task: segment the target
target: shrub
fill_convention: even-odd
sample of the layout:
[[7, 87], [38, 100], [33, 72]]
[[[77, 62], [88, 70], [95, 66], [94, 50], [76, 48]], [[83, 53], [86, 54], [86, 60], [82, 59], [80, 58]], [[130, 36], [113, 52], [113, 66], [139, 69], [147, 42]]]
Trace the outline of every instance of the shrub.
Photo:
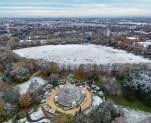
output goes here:
[[6, 82], [0, 81], [0, 94], [2, 95], [2, 99], [3, 99], [7, 102], [11, 103], [12, 104], [16, 104], [17, 105], [19, 101], [19, 93], [17, 89], [15, 89], [8, 84], [4, 83]]
[[75, 74], [75, 78], [79, 80], [86, 80], [87, 79], [87, 75], [84, 69], [84, 65], [80, 65], [76, 71]]
[[122, 86], [123, 88], [124, 93], [127, 98], [131, 100], [133, 100], [138, 99], [144, 101], [142, 102], [150, 106], [151, 106], [151, 79], [151, 72], [147, 70], [137, 69], [133, 69], [135, 70], [130, 70], [125, 76], [125, 78]]
[[37, 104], [40, 103], [41, 100], [43, 96], [45, 91], [42, 85], [41, 85], [37, 82], [32, 82], [29, 87], [28, 91], [30, 95], [30, 97], [32, 98], [32, 102], [35, 104], [36, 102]]
[[57, 86], [59, 83], [59, 75], [57, 74], [52, 74], [49, 76], [50, 82], [53, 86]]
[[58, 63], [51, 63], [49, 67], [50, 72], [53, 73], [58, 73], [59, 72], [59, 68], [57, 64]]
[[29, 94], [28, 93], [24, 93], [26, 94], [21, 95], [20, 100], [20, 107], [25, 108], [29, 107], [32, 103], [32, 100]]
[[21, 60], [17, 62], [14, 64], [12, 69], [21, 68], [19, 67], [28, 68], [30, 72], [30, 73], [34, 73], [37, 69], [38, 70], [39, 67], [37, 63], [36, 64], [36, 60], [32, 59], [28, 60]]
[[12, 104], [7, 102], [2, 99], [0, 101], [0, 122], [2, 123], [2, 122], [7, 120], [13, 117], [13, 115], [14, 117], [17, 112], [18, 108], [17, 109], [16, 104]]
[[2, 64], [0, 64], [0, 72], [4, 72], [4, 68]]
[[74, 117], [71, 115], [65, 115], [63, 116], [64, 122], [65, 123], [74, 123]]
[[28, 69], [23, 67], [18, 67], [20, 68], [16, 68], [11, 71], [10, 70], [9, 76], [11, 77], [12, 81], [14, 81], [18, 83], [21, 83], [29, 79], [30, 75], [30, 73]]
[[118, 113], [118, 109], [116, 109], [114, 105], [110, 103], [103, 103], [98, 106], [100, 107], [97, 107], [97, 108], [93, 110], [87, 115], [82, 112], [77, 114], [75, 117], [76, 123], [111, 123], [112, 121], [113, 120], [120, 115]]
[[3, 111], [4, 113], [5, 101], [1, 99], [0, 102], [0, 110], [1, 114]]

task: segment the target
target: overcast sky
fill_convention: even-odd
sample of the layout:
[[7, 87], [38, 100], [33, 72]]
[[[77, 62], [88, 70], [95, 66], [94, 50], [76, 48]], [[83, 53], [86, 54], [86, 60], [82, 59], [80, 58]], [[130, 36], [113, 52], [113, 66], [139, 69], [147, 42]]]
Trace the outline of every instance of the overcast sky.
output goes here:
[[72, 17], [91, 16], [97, 16], [95, 17], [102, 16], [151, 16], [151, 0], [0, 0], [0, 17], [59, 17]]

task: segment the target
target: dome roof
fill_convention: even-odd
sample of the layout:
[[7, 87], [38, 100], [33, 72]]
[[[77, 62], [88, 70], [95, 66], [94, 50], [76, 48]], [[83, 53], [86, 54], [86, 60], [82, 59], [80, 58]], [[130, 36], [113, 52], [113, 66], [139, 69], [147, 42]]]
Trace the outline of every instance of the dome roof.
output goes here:
[[80, 88], [74, 85], [71, 85], [70, 83], [66, 85], [62, 88], [61, 89], [58, 94], [58, 102], [59, 104], [64, 106], [67, 107], [72, 107], [74, 101], [77, 105], [81, 104], [82, 100], [83, 102], [84, 96], [84, 95], [80, 89]]

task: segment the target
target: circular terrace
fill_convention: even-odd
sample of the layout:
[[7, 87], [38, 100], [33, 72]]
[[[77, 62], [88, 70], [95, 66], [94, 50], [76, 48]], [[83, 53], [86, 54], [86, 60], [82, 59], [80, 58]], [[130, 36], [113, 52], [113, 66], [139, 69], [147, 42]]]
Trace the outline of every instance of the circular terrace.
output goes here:
[[75, 115], [76, 113], [77, 112], [88, 109], [92, 104], [92, 100], [93, 100], [91, 91], [90, 91], [86, 88], [83, 86], [78, 86], [72, 85], [69, 83], [68, 83], [59, 88], [59, 86], [53, 89], [49, 94], [47, 98], [46, 103], [53, 111], [54, 112], [59, 111], [57, 112], [61, 112], [67, 114]]

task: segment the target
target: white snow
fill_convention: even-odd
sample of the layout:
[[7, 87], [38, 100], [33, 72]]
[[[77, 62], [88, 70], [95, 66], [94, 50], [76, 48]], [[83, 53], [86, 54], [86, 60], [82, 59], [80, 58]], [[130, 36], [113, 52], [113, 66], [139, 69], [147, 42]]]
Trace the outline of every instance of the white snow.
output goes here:
[[13, 123], [13, 122], [12, 118], [11, 120], [4, 122], [2, 123]]
[[101, 97], [97, 96], [93, 96], [93, 100], [92, 105], [89, 109], [84, 112], [85, 114], [89, 114], [92, 110], [96, 108], [102, 103], [103, 103], [103, 101]]
[[[42, 117], [44, 117], [44, 113], [42, 112], [41, 108], [38, 108], [38, 110], [30, 115], [31, 119], [34, 120], [38, 119]], [[47, 119], [42, 119], [44, 120], [41, 120], [35, 123], [51, 123], [51, 121]]]
[[135, 37], [126, 37], [127, 39], [132, 40], [137, 40], [139, 38]]
[[119, 22], [119, 24], [124, 24], [137, 25], [137, 26], [140, 25], [150, 25], [150, 23], [137, 22], [127, 21], [123, 21], [125, 22]]
[[[32, 113], [30, 116], [32, 120], [36, 120], [42, 117], [44, 117], [44, 115], [40, 107], [39, 107], [37, 111]], [[36, 123], [51, 123], [51, 121], [47, 119], [43, 119], [37, 122], [33, 122]], [[29, 123], [31, 122], [27, 121], [26, 117], [24, 118], [19, 120], [19, 123]]]
[[23, 94], [27, 92], [30, 85], [32, 81], [37, 80], [38, 84], [42, 85], [46, 83], [47, 82], [40, 77], [31, 77], [28, 81], [18, 85], [17, 88], [18, 86], [20, 94]]
[[99, 106], [102, 102], [103, 104], [103, 101], [101, 97], [97, 96], [93, 96], [93, 101], [92, 106], [95, 107]]
[[146, 112], [141, 111], [137, 111], [132, 109], [123, 108], [124, 114], [124, 115], [126, 118], [128, 123], [139, 123], [141, 122], [144, 123], [142, 122], [148, 118], [151, 118], [151, 114]]
[[32, 40], [20, 40], [20, 43], [27, 42], [32, 42]]
[[44, 113], [42, 112], [41, 108], [38, 108], [38, 110], [30, 115], [31, 119], [35, 120], [40, 118], [43, 117], [44, 117]]
[[138, 42], [138, 44], [139, 44], [145, 48], [148, 48], [149, 45], [151, 45], [151, 41], [146, 41], [148, 42]]
[[66, 65], [70, 64], [74, 65], [85, 64], [112, 64], [117, 63], [121, 64], [128, 63], [143, 63], [150, 62], [151, 64], [151, 60], [146, 59], [139, 56], [136, 56], [130, 53], [127, 53], [126, 51], [114, 49], [112, 47], [108, 47], [99, 45], [88, 44], [80, 45], [76, 44], [78, 45], [50, 45], [34, 47], [26, 48], [22, 49], [14, 50], [14, 52], [23, 57], [30, 58], [38, 59], [42, 58], [46, 60], [51, 62], [55, 62], [61, 64], [66, 64]]

